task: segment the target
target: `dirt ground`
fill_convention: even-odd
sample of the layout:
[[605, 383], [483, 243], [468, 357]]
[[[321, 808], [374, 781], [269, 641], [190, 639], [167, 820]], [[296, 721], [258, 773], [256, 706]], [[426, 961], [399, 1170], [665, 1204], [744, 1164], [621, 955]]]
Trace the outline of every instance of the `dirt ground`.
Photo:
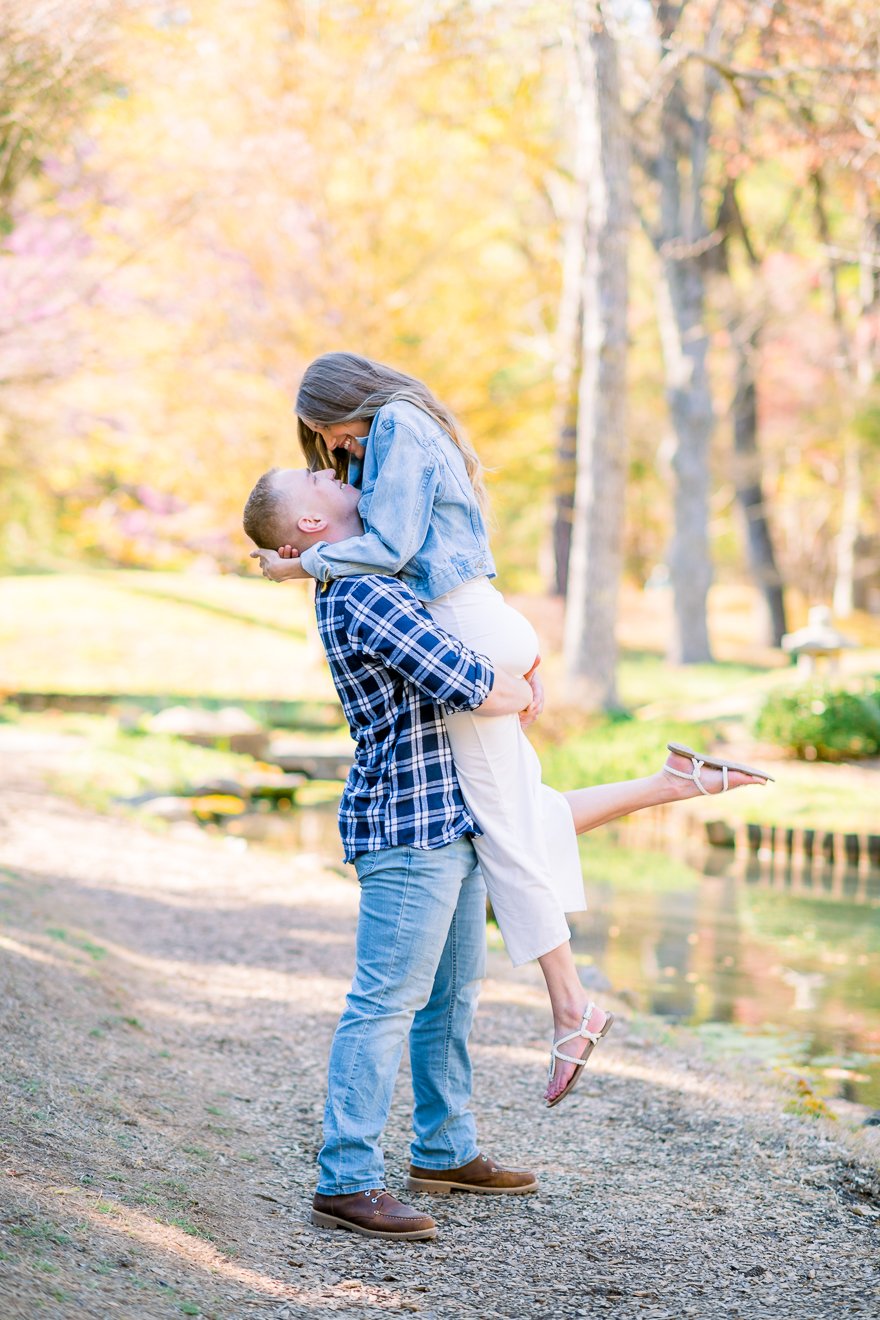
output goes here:
[[[624, 1019], [596, 1053], [587, 1076], [569, 1100], [551, 1112], [540, 1107], [549, 1017], [533, 969], [513, 972], [502, 954], [492, 954], [475, 1036], [476, 1108], [484, 1149], [497, 1158], [537, 1169], [542, 1190], [524, 1198], [411, 1198], [435, 1212], [442, 1235], [429, 1244], [384, 1244], [308, 1226], [328, 1046], [352, 969], [357, 887], [310, 856], [241, 850], [241, 843], [183, 830], [158, 835], [127, 819], [99, 817], [45, 792], [40, 771], [64, 753], [64, 743], [35, 745], [0, 739], [3, 790], [0, 807], [0, 1317], [119, 1317], [154, 1320], [190, 1315], [236, 1320], [252, 1317], [371, 1316], [402, 1311], [432, 1317], [863, 1317], [880, 1313], [877, 1261], [880, 1187], [872, 1170], [879, 1130], [786, 1115], [781, 1085], [763, 1074], [715, 1070], [683, 1051], [653, 1043]], [[402, 1076], [387, 1136], [389, 1187], [401, 1192], [407, 1163], [409, 1084]]]

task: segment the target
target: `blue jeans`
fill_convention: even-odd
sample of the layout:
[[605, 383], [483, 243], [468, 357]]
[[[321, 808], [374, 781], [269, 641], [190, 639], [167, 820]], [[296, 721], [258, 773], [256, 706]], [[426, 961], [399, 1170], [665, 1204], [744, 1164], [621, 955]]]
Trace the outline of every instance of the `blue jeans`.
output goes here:
[[478, 1155], [474, 1117], [468, 1109], [473, 1082], [467, 1044], [485, 966], [485, 889], [472, 843], [466, 839], [432, 850], [402, 846], [360, 855], [355, 864], [361, 888], [354, 981], [332, 1043], [329, 1064], [329, 1087], [324, 1119], [324, 1144], [318, 1156], [320, 1194], [339, 1195], [385, 1187], [384, 1160], [379, 1141], [385, 1125], [405, 1042], [409, 1038], [414, 1099], [412, 1162], [422, 1168], [443, 1169], [459, 1167]]

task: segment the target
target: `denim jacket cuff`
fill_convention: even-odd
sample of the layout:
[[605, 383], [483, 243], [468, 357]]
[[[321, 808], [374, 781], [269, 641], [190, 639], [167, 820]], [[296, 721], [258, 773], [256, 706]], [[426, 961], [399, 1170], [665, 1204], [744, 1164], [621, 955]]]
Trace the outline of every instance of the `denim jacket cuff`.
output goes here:
[[325, 542], [318, 542], [304, 551], [300, 557], [301, 565], [309, 575], [321, 582], [328, 582], [332, 576], [329, 566], [323, 561], [320, 552], [329, 543]]

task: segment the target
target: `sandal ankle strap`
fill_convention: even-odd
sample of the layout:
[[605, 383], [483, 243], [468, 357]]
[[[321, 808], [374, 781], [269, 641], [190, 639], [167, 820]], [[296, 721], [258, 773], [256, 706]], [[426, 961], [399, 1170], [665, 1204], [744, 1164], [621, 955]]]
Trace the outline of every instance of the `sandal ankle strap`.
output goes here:
[[[702, 782], [699, 772], [706, 763], [695, 755], [689, 756], [693, 766], [692, 774], [677, 770], [668, 765], [664, 767], [666, 772], [695, 784], [703, 795], [710, 795], [709, 791]], [[724, 768], [722, 792], [727, 790], [727, 771], [725, 766]], [[677, 754], [684, 755], [682, 752]]]

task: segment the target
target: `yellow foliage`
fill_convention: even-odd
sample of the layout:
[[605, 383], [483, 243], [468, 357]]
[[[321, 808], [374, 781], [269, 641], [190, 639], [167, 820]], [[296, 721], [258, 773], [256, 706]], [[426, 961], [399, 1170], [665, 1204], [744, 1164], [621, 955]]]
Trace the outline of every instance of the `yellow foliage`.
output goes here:
[[[55, 413], [92, 418], [86, 442], [65, 439], [49, 475], [51, 489], [93, 509], [92, 534], [106, 493], [148, 487], [212, 509], [215, 531], [232, 537], [244, 553], [239, 511], [254, 479], [268, 465], [298, 462], [292, 400], [301, 370], [317, 353], [342, 346], [386, 360], [423, 379], [458, 412], [486, 461], [502, 520], [517, 519], [540, 497], [547, 467], [537, 459], [551, 450], [552, 332], [557, 296], [556, 223], [543, 186], [558, 149], [553, 83], [544, 76], [557, 55], [538, 56], [518, 5], [491, 33], [467, 6], [456, 17], [409, 0], [360, 5], [356, 24], [347, 5], [328, 3], [302, 12], [277, 0], [201, 0], [180, 11], [134, 8], [122, 14], [111, 81], [95, 103], [89, 127], [96, 148], [91, 171], [112, 180], [111, 199], [86, 218], [96, 267], [112, 273], [105, 296], [79, 309], [76, 329], [90, 349], [79, 370], [57, 387]], [[96, 543], [118, 560], [154, 561], [146, 542], [106, 541], [107, 527]], [[513, 558], [532, 565], [542, 520], [526, 517], [527, 543], [511, 538]]]
[[797, 1098], [789, 1101], [784, 1107], [785, 1112], [812, 1118], [826, 1118], [836, 1122], [838, 1118], [821, 1097], [815, 1094], [808, 1082], [801, 1078], [796, 1082]]
[[242, 799], [230, 795], [218, 794], [211, 794], [191, 799], [194, 814], [201, 819], [209, 819], [216, 816], [233, 816], [242, 814], [246, 809], [246, 805]]

